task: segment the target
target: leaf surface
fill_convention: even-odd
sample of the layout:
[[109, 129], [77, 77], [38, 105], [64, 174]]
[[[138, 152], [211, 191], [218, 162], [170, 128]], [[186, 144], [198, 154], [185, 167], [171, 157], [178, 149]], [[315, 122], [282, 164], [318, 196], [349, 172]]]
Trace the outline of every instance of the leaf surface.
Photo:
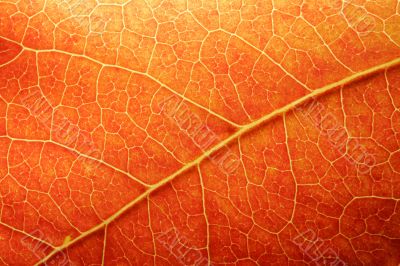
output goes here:
[[0, 1], [0, 265], [399, 265], [400, 258], [400, 5], [396, 0], [374, 1], [305, 0], [301, 1], [110, 1], [23, 1]]

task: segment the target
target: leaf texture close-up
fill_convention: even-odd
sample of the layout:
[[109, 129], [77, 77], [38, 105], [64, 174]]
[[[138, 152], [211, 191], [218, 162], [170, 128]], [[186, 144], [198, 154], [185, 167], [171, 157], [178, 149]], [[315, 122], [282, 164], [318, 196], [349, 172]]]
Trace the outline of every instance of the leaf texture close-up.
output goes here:
[[0, 0], [0, 265], [83, 265], [323, 265], [342, 266], [347, 265], [400, 266], [400, 1], [393, 0]]

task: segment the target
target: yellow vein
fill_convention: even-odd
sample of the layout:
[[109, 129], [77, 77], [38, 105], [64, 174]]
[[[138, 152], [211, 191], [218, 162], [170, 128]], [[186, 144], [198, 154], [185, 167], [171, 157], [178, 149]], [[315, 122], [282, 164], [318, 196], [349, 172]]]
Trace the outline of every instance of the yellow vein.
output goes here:
[[[229, 124], [235, 127], [239, 127], [242, 126], [238, 124], [211, 110], [183, 95], [174, 90], [170, 87], [156, 78], [151, 75], [147, 73], [131, 69], [123, 66], [104, 63], [98, 60], [83, 54], [78, 54], [56, 49], [43, 49], [39, 50], [27, 47], [17, 42], [7, 38], [0, 37], [8, 41], [19, 45], [23, 48], [22, 51], [25, 50], [37, 53], [54, 52], [71, 56], [84, 58], [92, 62], [96, 63], [105, 67], [111, 67], [125, 70], [126, 71], [144, 76], [154, 81], [160, 85], [174, 94], [180, 97], [186, 101], [207, 112], [215, 116]], [[6, 65], [6, 63], [2, 65]]]
[[225, 139], [204, 153], [193, 161], [185, 165], [176, 172], [157, 183], [151, 186], [148, 190], [137, 197], [101, 223], [90, 229], [68, 243], [61, 246], [52, 251], [49, 255], [40, 260], [36, 265], [40, 265], [46, 261], [52, 256], [58, 252], [77, 242], [87, 236], [101, 229], [123, 214], [128, 210], [147, 197], [151, 193], [166, 184], [173, 180], [178, 176], [194, 166], [200, 164], [202, 161], [221, 148], [231, 143], [232, 141], [264, 123], [273, 119], [291, 110], [295, 107], [309, 100], [322, 95], [336, 88], [357, 80], [361, 78], [386, 69], [400, 64], [400, 58], [396, 58], [396, 59], [380, 65], [375, 66], [361, 72], [357, 73], [339, 81], [332, 83], [313, 91], [309, 94], [298, 99], [281, 108], [280, 108], [241, 128], [229, 137]]
[[104, 161], [80, 152], [77, 150], [66, 145], [56, 142], [52, 140], [29, 139], [10, 137], [12, 136], [5, 136], [8, 138], [13, 141], [17, 141], [35, 143], [42, 143], [44, 144], [49, 143], [63, 148], [72, 153], [72, 154], [77, 156], [77, 160], [80, 157], [86, 158], [96, 162], [112, 169], [115, 171], [120, 173], [130, 178], [145, 187], [149, 187], [150, 185], [135, 177], [131, 174], [130, 173], [120, 169]]
[[0, 225], [6, 227], [11, 230], [19, 233], [25, 236], [35, 240], [39, 242], [40, 243], [44, 244], [54, 249], [56, 247], [50, 243], [44, 240], [34, 236], [30, 234], [25, 232], [25, 231], [15, 228], [5, 223], [0, 221]]
[[104, 266], [105, 264], [105, 255], [106, 249], [107, 235], [107, 231], [108, 227], [106, 226], [105, 225], [104, 234], [103, 244], [102, 257], [102, 261], [101, 266]]

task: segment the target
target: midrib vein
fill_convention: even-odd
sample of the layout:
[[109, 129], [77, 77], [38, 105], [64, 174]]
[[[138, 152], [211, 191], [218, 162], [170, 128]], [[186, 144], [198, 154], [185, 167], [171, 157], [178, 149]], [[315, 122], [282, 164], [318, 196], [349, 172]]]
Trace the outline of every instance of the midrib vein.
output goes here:
[[291, 110], [295, 107], [301, 105], [309, 100], [322, 95], [333, 90], [334, 89], [358, 80], [362, 78], [395, 66], [400, 64], [400, 57], [393, 60], [373, 67], [363, 71], [359, 72], [341, 80], [327, 85], [315, 90], [308, 94], [264, 116], [253, 122], [241, 127], [239, 130], [204, 153], [195, 160], [185, 165], [176, 172], [157, 183], [153, 185], [145, 192], [127, 204], [107, 219], [69, 242], [53, 250], [51, 253], [36, 264], [39, 265], [43, 263], [56, 253], [63, 250], [68, 247], [89, 235], [101, 229], [115, 220], [154, 191], [162, 187], [190, 168], [201, 163], [205, 159], [213, 153], [217, 151], [221, 148], [231, 143], [232, 141], [256, 128], [264, 123], [273, 119]]

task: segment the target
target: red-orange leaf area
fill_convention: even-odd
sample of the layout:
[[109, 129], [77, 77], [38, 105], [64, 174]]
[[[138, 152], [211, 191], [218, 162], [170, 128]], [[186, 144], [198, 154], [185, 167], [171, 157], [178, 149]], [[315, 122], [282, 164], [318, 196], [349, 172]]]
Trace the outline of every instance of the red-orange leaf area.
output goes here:
[[96, 1], [46, 0], [22, 0], [18, 1], [0, 1], [0, 265], [316, 265], [400, 265], [400, 3], [395, 0], [291, 0], [253, 1], [175, 0], [104, 0]]

